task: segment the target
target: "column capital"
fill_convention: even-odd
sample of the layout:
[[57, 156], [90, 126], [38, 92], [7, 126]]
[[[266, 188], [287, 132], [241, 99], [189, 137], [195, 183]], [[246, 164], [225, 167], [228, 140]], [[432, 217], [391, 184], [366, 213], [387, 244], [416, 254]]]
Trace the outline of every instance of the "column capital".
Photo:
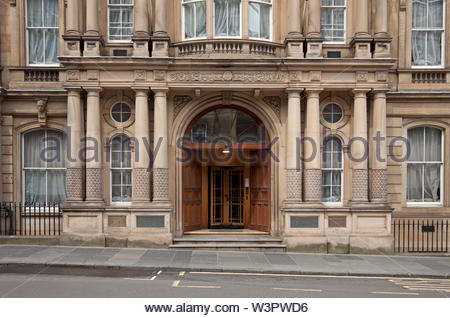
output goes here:
[[353, 93], [355, 97], [359, 97], [359, 98], [363, 97], [367, 97], [367, 92], [368, 94], [371, 90], [372, 89], [362, 88], [356, 88], [352, 90]]
[[169, 88], [165, 87], [151, 87], [151, 89], [157, 98], [158, 97], [166, 97], [167, 94], [169, 90]]
[[316, 87], [318, 88], [306, 88], [305, 91], [308, 97], [315, 98], [313, 97], [318, 97], [319, 95], [323, 90], [324, 89], [320, 88]]
[[131, 88], [136, 94], [136, 96], [142, 96], [142, 94], [144, 94], [148, 96], [149, 90], [151, 88], [143, 86], [138, 86], [136, 87], [131, 87]]
[[83, 86], [83, 90], [84, 90], [90, 94], [99, 94], [101, 93], [103, 89], [102, 87], [94, 86]]
[[65, 89], [68, 93], [68, 96], [80, 96], [80, 95], [83, 90], [81, 87], [65, 87]]
[[300, 98], [300, 94], [304, 91], [304, 88], [287, 88], [286, 91], [290, 99], [291, 98]]

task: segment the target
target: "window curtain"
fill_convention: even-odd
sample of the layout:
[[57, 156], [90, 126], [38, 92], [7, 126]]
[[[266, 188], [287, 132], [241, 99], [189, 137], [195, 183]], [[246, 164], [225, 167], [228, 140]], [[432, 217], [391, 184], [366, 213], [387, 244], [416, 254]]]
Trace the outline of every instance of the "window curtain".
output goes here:
[[266, 0], [267, 4], [258, 3], [254, 2], [249, 2], [249, 17], [248, 21], [249, 25], [249, 36], [255, 38], [270, 39], [270, 31], [271, 21], [270, 17], [271, 9], [271, 0]]
[[408, 139], [410, 146], [410, 156], [408, 160], [407, 175], [407, 200], [411, 202], [440, 202], [440, 195], [442, 156], [442, 133], [439, 129], [428, 127], [420, 127], [408, 130]]
[[59, 15], [58, 0], [27, 0], [27, 17], [28, 39], [28, 56], [29, 64], [57, 64], [58, 62], [57, 56], [59, 55], [59, 31], [58, 27], [59, 23], [58, 19]]
[[25, 194], [24, 192], [25, 201], [31, 203], [63, 203], [66, 199], [66, 182], [65, 178], [66, 174], [65, 170], [66, 154], [66, 139], [65, 134], [57, 131], [49, 130], [37, 130], [24, 135], [23, 156], [24, 182]]
[[131, 41], [131, 38], [133, 30], [134, 13], [133, 0], [109, 0], [109, 39], [113, 41]]
[[241, 0], [215, 0], [215, 36], [240, 36], [240, 6]]
[[413, 28], [412, 37], [412, 54], [413, 64], [418, 66], [433, 65], [441, 65], [442, 52], [441, 47], [442, 43], [443, 15], [443, 0], [413, 0], [413, 19], [412, 24]]
[[189, 3], [188, 1], [184, 1], [188, 3], [183, 4], [184, 8], [185, 30], [185, 39], [201, 37], [206, 37], [206, 1], [202, 1]]
[[332, 138], [325, 141], [323, 153], [322, 158], [322, 168], [325, 170], [322, 170], [322, 202], [341, 202], [342, 198], [341, 199], [342, 188], [341, 190], [342, 168], [342, 146], [340, 140], [336, 138]]

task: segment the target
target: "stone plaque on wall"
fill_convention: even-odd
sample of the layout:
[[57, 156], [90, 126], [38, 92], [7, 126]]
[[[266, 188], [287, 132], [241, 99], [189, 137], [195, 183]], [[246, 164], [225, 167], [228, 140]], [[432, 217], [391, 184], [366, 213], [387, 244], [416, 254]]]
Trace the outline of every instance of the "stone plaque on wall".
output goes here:
[[111, 227], [126, 227], [126, 216], [108, 216], [108, 226]]
[[318, 216], [291, 216], [291, 228], [305, 229], [310, 228], [318, 228], [319, 218]]
[[157, 215], [159, 216], [136, 216], [136, 227], [139, 228], [164, 228], [165, 226], [165, 217], [161, 215]]
[[346, 227], [346, 223], [347, 217], [345, 216], [329, 216], [328, 219], [328, 227], [331, 228], [344, 228]]

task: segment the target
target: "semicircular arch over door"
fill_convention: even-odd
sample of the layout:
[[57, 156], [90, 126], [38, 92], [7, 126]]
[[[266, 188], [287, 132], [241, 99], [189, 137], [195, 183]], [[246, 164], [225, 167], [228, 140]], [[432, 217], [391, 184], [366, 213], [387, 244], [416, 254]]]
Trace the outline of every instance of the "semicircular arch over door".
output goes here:
[[258, 118], [246, 110], [236, 107], [214, 107], [202, 113], [191, 122], [184, 136], [182, 164], [182, 186], [183, 232], [187, 232], [210, 228], [238, 228], [251, 229], [266, 232], [270, 232], [270, 203], [271, 191], [270, 168], [270, 157], [267, 152], [267, 147], [269, 140], [265, 127]]

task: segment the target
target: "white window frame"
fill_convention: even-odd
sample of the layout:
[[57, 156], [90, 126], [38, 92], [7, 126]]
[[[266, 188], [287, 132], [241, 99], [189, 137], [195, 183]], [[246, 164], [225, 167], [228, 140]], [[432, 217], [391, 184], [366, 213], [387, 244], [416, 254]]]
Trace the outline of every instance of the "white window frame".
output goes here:
[[[435, 28], [413, 28], [413, 22], [411, 19], [411, 67], [414, 69], [440, 69], [445, 67], [445, 53], [446, 41], [445, 43], [446, 35], [446, 0], [443, 0], [443, 17], [442, 28], [439, 29]], [[441, 31], [441, 64], [437, 65], [414, 65], [412, 60], [413, 52], [413, 46], [412, 44], [414, 31], [430, 32], [434, 32]], [[427, 55], [427, 41], [425, 41], [426, 49], [425, 47], [425, 52]], [[413, 9], [414, 4], [411, 1], [411, 13]], [[428, 1], [427, 3], [427, 20], [428, 18]], [[411, 18], [413, 19], [413, 14]]]
[[[207, 39], [207, 35], [206, 35], [203, 37], [198, 37], [186, 38], [185, 35], [185, 6], [188, 4], [200, 2], [205, 2], [207, 6], [207, 0], [195, 0], [188, 2], [185, 3], [184, 0], [181, 0], [182, 12], [182, 39], [183, 41], [202, 40]], [[205, 23], [206, 23], [205, 27], [207, 28], [208, 20], [208, 11], [206, 7], [206, 18]], [[195, 15], [195, 23], [197, 19]]]
[[[31, 0], [26, 0], [25, 7], [25, 25], [26, 33], [25, 31], [26, 41], [26, 62], [28, 66], [36, 66], [55, 67], [59, 67], [61, 63], [49, 63], [31, 64], [29, 61], [29, 41], [30, 39], [29, 34], [29, 30], [32, 29], [54, 29], [58, 30], [58, 38], [60, 38], [59, 25], [55, 27], [28, 27], [28, 8], [27, 10], [28, 5], [26, 4]], [[45, 39], [43, 45], [44, 50], [43, 55], [44, 53], [44, 61], [46, 60], [45, 51]], [[60, 10], [59, 5], [59, 0], [58, 2], [58, 21], [59, 19]], [[43, 15], [44, 13], [44, 0], [42, 3], [43, 8], [42, 9]], [[58, 47], [58, 53], [59, 51], [59, 45]], [[45, 34], [44, 32], [44, 36], [45, 38]]]
[[[48, 129], [37, 129], [26, 132], [22, 134], [21, 141], [21, 164], [22, 178], [21, 176], [22, 182], [22, 200], [25, 204], [26, 200], [25, 179], [25, 170], [40, 170], [45, 171], [45, 176], [47, 182], [47, 172], [50, 170], [55, 170], [66, 171], [66, 177], [67, 175], [67, 168], [64, 160], [65, 168], [49, 168], [47, 161], [45, 168], [28, 168], [24, 167], [25, 145], [25, 135], [41, 130], [45, 132], [45, 148], [47, 148], [47, 135], [48, 131], [53, 131], [64, 134], [65, 136], [65, 132], [55, 129], [50, 128]], [[46, 182], [46, 189], [45, 194], [46, 198], [45, 202], [48, 203], [48, 183]], [[34, 206], [32, 207], [28, 207], [29, 211], [34, 211]], [[41, 207], [41, 211], [43, 211], [45, 207]], [[54, 208], [58, 211], [59, 211], [59, 208]], [[46, 207], [46, 210], [50, 208]], [[60, 202], [61, 204], [65, 202]], [[67, 145], [67, 138], [66, 143]]]
[[[424, 166], [427, 164], [440, 164], [441, 167], [440, 172], [440, 202], [426, 202], [408, 201], [407, 192], [406, 195], [407, 207], [442, 207], [444, 202], [445, 191], [444, 187], [445, 185], [444, 178], [445, 174], [444, 173], [445, 169], [444, 165], [445, 159], [445, 137], [444, 130], [441, 128], [433, 126], [420, 126], [418, 127], [414, 127], [408, 128], [407, 132], [412, 129], [423, 128], [424, 132], [424, 138], [425, 136], [425, 128], [430, 128], [439, 129], [441, 132], [441, 161], [411, 161], [407, 160], [406, 165], [411, 164], [423, 164]], [[424, 176], [425, 172], [422, 170], [422, 200], [424, 197]], [[425, 137], [424, 139], [424, 154], [426, 148]], [[408, 170], [406, 166], [406, 174]], [[408, 191], [408, 189], [405, 190]]]
[[[113, 122], [118, 124], [122, 125], [130, 121], [132, 118], [133, 113], [132, 110], [131, 106], [127, 103], [123, 101], [121, 101], [113, 104], [110, 108], [110, 117]], [[116, 120], [113, 116], [113, 110], [115, 106], [120, 105], [118, 104], [123, 104], [127, 106], [129, 108], [130, 112], [130, 117], [125, 121], [121, 122]], [[123, 109], [121, 109], [121, 116], [123, 116]]]
[[[130, 167], [124, 168], [125, 167], [115, 168], [113, 166], [113, 158], [112, 153], [118, 151], [113, 151], [112, 146], [113, 140], [118, 137], [125, 138], [129, 138], [131, 143], [131, 138], [125, 134], [117, 134], [111, 139], [110, 144], [110, 163], [109, 161], [110, 167], [110, 201], [111, 205], [132, 205], [132, 198], [128, 201], [113, 201], [113, 171], [117, 171], [121, 172], [128, 171], [131, 173], [131, 182], [129, 186], [131, 187], [131, 195], [133, 196], [134, 187], [133, 186], [133, 152], [131, 148], [131, 144], [130, 145], [130, 150], [131, 156], [130, 163]], [[121, 178], [120, 186], [121, 188], [121, 198], [122, 196], [122, 187], [124, 186], [122, 176]], [[121, 151], [118, 153], [122, 153], [122, 149]]]
[[213, 38], [218, 39], [240, 39], [242, 38], [242, 34], [243, 16], [243, 0], [240, 0], [240, 26], [239, 30], [240, 34], [237, 36], [217, 36], [215, 33], [216, 33], [215, 24], [215, 0], [213, 0], [213, 34]]
[[132, 18], [133, 29], [134, 31], [135, 21], [135, 14], [134, 10], [135, 6], [134, 0], [132, 0], [133, 4], [110, 4], [110, 0], [107, 0], [107, 34], [108, 42], [111, 43], [131, 43], [132, 41], [132, 36], [131, 34], [130, 40], [111, 40], [110, 27], [110, 8], [113, 7], [132, 7], [133, 9], [133, 20]]
[[[330, 9], [339, 8], [344, 8], [344, 30], [343, 40], [341, 41], [327, 41], [324, 37], [324, 43], [329, 44], [344, 44], [346, 43], [347, 35], [347, 0], [345, 0], [345, 2], [344, 6], [338, 6], [334, 5], [330, 6], [322, 6], [322, 1], [320, 0], [321, 2], [321, 11], [323, 7], [324, 8], [332, 8]], [[322, 31], [322, 25], [321, 27], [321, 33]], [[335, 29], [331, 29], [332, 31]], [[334, 26], [334, 24], [331, 25]], [[322, 10], [321, 13], [322, 15]]]
[[[249, 39], [263, 41], [272, 41], [273, 39], [273, 5], [274, 7], [273, 0], [271, 0], [270, 4], [266, 2], [258, 0], [249, 0], [248, 3], [249, 6], [251, 2], [258, 3], [266, 5], [270, 5], [270, 20], [269, 22], [270, 26], [270, 30], [269, 39], [265, 39], [260, 37], [250, 37], [249, 35]], [[247, 18], [249, 22], [249, 15]], [[248, 9], [248, 14], [250, 14]]]
[[[324, 205], [333, 207], [339, 207], [343, 206], [344, 188], [344, 146], [342, 140], [338, 136], [334, 135], [330, 135], [325, 137], [323, 145], [322, 156], [321, 160], [322, 162], [321, 188], [322, 191], [321, 200]], [[325, 185], [322, 183], [323, 177], [323, 172], [327, 171], [339, 171], [341, 175], [341, 182], [340, 187], [341, 191], [340, 196], [340, 202], [328, 202], [323, 200], [323, 186], [327, 186], [331, 187], [331, 192], [332, 194], [333, 185]], [[341, 146], [341, 168], [323, 168], [323, 157], [325, 149], [326, 144], [333, 139], [338, 140]], [[337, 152], [331, 151], [332, 154]]]

